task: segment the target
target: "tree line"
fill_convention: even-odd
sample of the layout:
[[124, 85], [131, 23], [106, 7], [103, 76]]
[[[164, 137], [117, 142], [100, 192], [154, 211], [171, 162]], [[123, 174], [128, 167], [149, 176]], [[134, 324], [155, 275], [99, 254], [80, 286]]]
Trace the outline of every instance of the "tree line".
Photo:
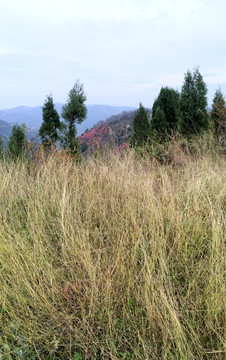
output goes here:
[[152, 107], [152, 115], [151, 122], [146, 110], [141, 104], [134, 118], [133, 127], [133, 132], [130, 141], [130, 145], [134, 147], [144, 146], [149, 140], [165, 141], [172, 133], [178, 132], [187, 137], [197, 134], [211, 127], [216, 134], [225, 129], [226, 123], [226, 104], [223, 94], [220, 89], [217, 90], [214, 97], [211, 111], [209, 116], [207, 109], [207, 87], [197, 67], [192, 73], [189, 69], [185, 75], [183, 86], [180, 93], [175, 89], [167, 87], [162, 87], [159, 94]]
[[[81, 123], [86, 117], [87, 113], [87, 109], [85, 105], [86, 97], [84, 90], [84, 86], [77, 80], [73, 87], [69, 93], [67, 103], [63, 106], [61, 116], [63, 121], [60, 120], [60, 116], [55, 108], [52, 95], [47, 95], [45, 102], [42, 109], [43, 121], [39, 130], [39, 135], [42, 145], [47, 152], [58, 142], [64, 148], [74, 155], [79, 151], [79, 144], [77, 136], [76, 125]], [[7, 151], [8, 157], [15, 158], [22, 156], [25, 152], [27, 143], [26, 134], [26, 127], [24, 124], [20, 125], [17, 124], [13, 126], [12, 133], [9, 139]], [[0, 154], [2, 157], [3, 151], [3, 144], [0, 136]]]
[[[130, 141], [132, 147], [143, 146], [150, 140], [154, 139], [160, 141], [164, 141], [172, 133], [178, 132], [185, 136], [190, 136], [201, 132], [211, 126], [214, 132], [218, 133], [225, 128], [226, 122], [226, 104], [223, 94], [220, 89], [217, 90], [214, 97], [210, 117], [207, 111], [207, 87], [197, 67], [192, 73], [189, 69], [185, 75], [183, 86], [180, 93], [175, 89], [167, 87], [162, 87], [158, 96], [153, 105], [151, 119], [149, 113], [141, 104], [134, 117], [132, 135]], [[69, 92], [67, 103], [63, 106], [61, 115], [63, 122], [55, 108], [52, 95], [48, 95], [42, 108], [43, 116], [43, 121], [39, 130], [39, 134], [43, 148], [47, 151], [58, 142], [65, 149], [73, 155], [79, 153], [79, 142], [77, 136], [76, 124], [82, 123], [86, 117], [87, 113], [87, 109], [85, 104], [86, 98], [83, 84], [77, 81]], [[26, 147], [26, 129], [25, 125], [16, 125], [13, 126], [11, 137], [9, 139], [7, 154], [14, 159], [23, 155]], [[0, 156], [3, 156], [3, 146], [1, 136], [0, 139]]]

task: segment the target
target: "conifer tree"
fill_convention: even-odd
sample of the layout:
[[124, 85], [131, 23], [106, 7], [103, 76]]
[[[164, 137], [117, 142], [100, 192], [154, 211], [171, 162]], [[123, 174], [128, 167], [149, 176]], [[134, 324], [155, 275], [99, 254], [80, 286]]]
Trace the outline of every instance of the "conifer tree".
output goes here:
[[10, 135], [8, 146], [8, 153], [10, 157], [14, 158], [21, 157], [24, 153], [25, 155], [26, 137], [26, 128], [25, 124], [20, 125], [16, 124], [13, 127], [11, 137]]
[[225, 131], [226, 127], [226, 103], [222, 92], [221, 91], [220, 87], [216, 92], [213, 101], [211, 115], [211, 119], [213, 123], [215, 131], [218, 132], [219, 132], [224, 129]]
[[81, 124], [86, 117], [87, 113], [87, 109], [85, 105], [86, 97], [84, 90], [83, 84], [81, 84], [80, 84], [78, 80], [70, 91], [67, 104], [64, 105], [62, 111], [62, 116], [65, 121], [64, 126], [62, 143], [63, 143], [64, 148], [70, 149], [73, 154], [76, 154], [79, 150], [79, 144], [77, 139], [77, 135], [76, 124]]
[[207, 129], [209, 121], [207, 111], [207, 88], [202, 76], [200, 73], [198, 67], [192, 73], [189, 71], [186, 73], [180, 96], [179, 105], [179, 114], [178, 129], [182, 134], [187, 135], [198, 133], [204, 129]]
[[[157, 99], [155, 100], [153, 106], [152, 111], [151, 132], [155, 131], [157, 133], [159, 130], [163, 135], [175, 130], [177, 126], [178, 116], [179, 96], [179, 92], [173, 89], [166, 87], [162, 87], [159, 94]], [[163, 122], [163, 115], [164, 114], [165, 119]], [[158, 124], [159, 119], [162, 121]]]
[[150, 137], [150, 125], [147, 112], [140, 102], [139, 108], [134, 118], [133, 123], [133, 132], [130, 140], [130, 144], [132, 147], [143, 146], [144, 146]]
[[167, 134], [168, 129], [168, 125], [164, 111], [158, 106], [156, 110], [155, 109], [155, 114], [152, 118], [151, 123], [151, 137], [153, 138], [157, 138], [159, 139], [163, 137]]
[[42, 109], [43, 115], [43, 121], [39, 130], [39, 135], [41, 138], [42, 143], [45, 148], [50, 148], [52, 144], [56, 142], [59, 138], [59, 129], [61, 128], [61, 124], [59, 115], [56, 110], [54, 106], [53, 99], [51, 95], [48, 95]]

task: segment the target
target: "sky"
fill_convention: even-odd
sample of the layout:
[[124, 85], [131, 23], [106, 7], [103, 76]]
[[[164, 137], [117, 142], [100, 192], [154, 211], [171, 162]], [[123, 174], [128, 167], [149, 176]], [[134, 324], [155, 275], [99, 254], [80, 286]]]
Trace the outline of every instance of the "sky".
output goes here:
[[162, 86], [168, 86], [180, 90], [184, 80], [184, 74], [198, 66], [208, 88], [208, 101], [211, 105], [215, 91], [220, 87], [226, 96], [226, 0], [74, 0], [0, 0], [0, 110], [20, 106], [39, 106], [43, 104], [47, 95], [52, 92], [54, 102], [66, 102], [70, 90], [78, 78], [84, 86], [88, 104], [124, 105], [138, 107], [140, 102], [150, 109]]

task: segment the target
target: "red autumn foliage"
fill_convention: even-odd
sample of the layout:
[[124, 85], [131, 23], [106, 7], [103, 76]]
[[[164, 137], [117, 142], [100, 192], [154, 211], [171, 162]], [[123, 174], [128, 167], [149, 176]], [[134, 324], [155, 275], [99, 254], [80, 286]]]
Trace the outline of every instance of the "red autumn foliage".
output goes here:
[[80, 138], [80, 142], [83, 143], [88, 144], [86, 145], [91, 146], [96, 142], [99, 144], [97, 145], [101, 145], [103, 141], [103, 137], [108, 133], [108, 127], [107, 125], [101, 126], [102, 125], [95, 127], [92, 129], [88, 131], [83, 135]]

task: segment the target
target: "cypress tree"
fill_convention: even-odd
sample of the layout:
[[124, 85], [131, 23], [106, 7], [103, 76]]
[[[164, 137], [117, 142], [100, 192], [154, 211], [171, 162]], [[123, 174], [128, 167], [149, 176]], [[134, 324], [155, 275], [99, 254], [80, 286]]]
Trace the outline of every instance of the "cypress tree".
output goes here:
[[39, 135], [41, 138], [42, 143], [45, 148], [50, 148], [52, 144], [56, 142], [59, 138], [58, 130], [61, 128], [61, 124], [59, 115], [56, 110], [54, 106], [53, 99], [51, 95], [48, 95], [42, 109], [43, 115], [43, 121], [39, 130]]
[[16, 123], [13, 127], [11, 137], [10, 135], [8, 146], [8, 152], [10, 157], [15, 158], [20, 157], [25, 153], [26, 139], [26, 127], [23, 123], [21, 126], [17, 124]]
[[[175, 130], [177, 126], [178, 116], [179, 96], [179, 92], [171, 88], [166, 87], [162, 87], [159, 94], [157, 99], [155, 100], [153, 105], [152, 112], [151, 130], [157, 132], [159, 131], [166, 134], [171, 132]], [[158, 110], [161, 110], [164, 114], [165, 119], [163, 122], [163, 114]], [[159, 120], [161, 120], [159, 124], [158, 123]], [[157, 119], [156, 117], [157, 114]]]
[[87, 109], [85, 105], [86, 97], [84, 90], [83, 84], [81, 84], [77, 81], [69, 93], [68, 100], [67, 104], [64, 105], [62, 111], [62, 116], [65, 121], [64, 126], [63, 137], [62, 141], [64, 148], [70, 149], [73, 154], [76, 154], [79, 150], [79, 144], [77, 139], [77, 135], [76, 124], [81, 124], [86, 117], [87, 113]]
[[150, 137], [150, 125], [147, 111], [145, 109], [140, 102], [139, 108], [134, 118], [133, 123], [133, 132], [130, 141], [130, 145], [133, 147], [140, 146], [144, 146]]
[[212, 124], [213, 122], [215, 131], [219, 132], [224, 129], [225, 129], [226, 125], [226, 103], [222, 92], [221, 91], [220, 87], [216, 92], [214, 96], [212, 107], [211, 116]]
[[192, 74], [189, 70], [185, 75], [185, 77], [180, 96], [179, 105], [179, 114], [178, 129], [182, 134], [187, 135], [198, 133], [204, 129], [208, 128], [207, 100], [207, 88], [202, 76], [197, 67]]
[[153, 138], [158, 138], [158, 139], [165, 136], [168, 130], [168, 125], [164, 111], [158, 106], [153, 117], [152, 116], [151, 125], [151, 134]]

